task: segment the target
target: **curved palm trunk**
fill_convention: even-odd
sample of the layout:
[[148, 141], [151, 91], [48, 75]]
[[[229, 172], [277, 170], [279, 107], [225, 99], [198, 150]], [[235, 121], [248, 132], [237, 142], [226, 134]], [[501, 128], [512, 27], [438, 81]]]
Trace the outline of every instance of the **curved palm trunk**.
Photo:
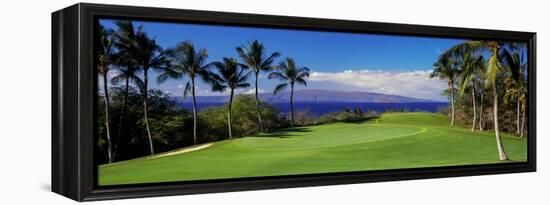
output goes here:
[[108, 158], [110, 164], [112, 161], [112, 146], [110, 133], [109, 120], [109, 99], [107, 81], [107, 73], [106, 71], [103, 75], [104, 82], [103, 83], [104, 88], [104, 93], [105, 113], [105, 124], [107, 140], [108, 154]]
[[525, 108], [523, 108], [522, 113], [522, 120], [521, 125], [520, 138], [522, 139], [524, 138], [524, 134], [525, 130], [524, 132], [525, 120]]
[[192, 90], [193, 108], [193, 142], [195, 146], [197, 143], [197, 116], [196, 103], [195, 88], [195, 84], [194, 77], [191, 78], [192, 86]]
[[291, 127], [294, 127], [294, 112], [293, 99], [294, 83], [291, 83], [291, 91], [290, 100], [291, 116]]
[[229, 139], [232, 139], [232, 102], [234, 93], [234, 89], [231, 89], [230, 100], [229, 99], [228, 110], [228, 129]]
[[452, 110], [451, 117], [451, 125], [454, 125], [455, 116], [454, 99], [454, 86], [452, 81], [449, 82], [451, 97], [451, 112]]
[[154, 153], [154, 151], [152, 139], [149, 126], [148, 118], [147, 113], [148, 115], [148, 79], [147, 77], [148, 69], [144, 69], [144, 78], [143, 82], [144, 86], [143, 90], [144, 104], [143, 102], [144, 108], [144, 118], [146, 127], [146, 131], [147, 131], [150, 148], [150, 152], [152, 156]]
[[484, 95], [483, 91], [481, 92], [480, 101], [480, 109], [479, 113], [480, 111], [479, 124], [479, 130], [482, 131], [484, 130], [483, 125], [483, 113], [484, 113], [483, 109], [484, 99], [483, 101]]
[[475, 95], [476, 91], [475, 83], [476, 82], [472, 81], [472, 101], [473, 105], [472, 103], [473, 109], [473, 118], [472, 127], [471, 131], [474, 132], [475, 132], [476, 122], [476, 99]]
[[259, 101], [258, 86], [258, 76], [259, 72], [255, 72], [255, 90], [256, 106], [258, 122], [258, 127], [260, 132], [264, 131], [263, 130], [263, 126], [261, 116], [260, 105]]
[[123, 99], [121, 109], [118, 125], [117, 130], [117, 137], [115, 145], [114, 153], [113, 157], [116, 159], [118, 157], [120, 142], [122, 135], [122, 130], [123, 122], [125, 114], [126, 106], [128, 98], [129, 92], [129, 79], [130, 78], [126, 77], [125, 82], [125, 87]]
[[517, 106], [517, 117], [516, 121], [517, 129], [516, 127], [517, 131], [516, 133], [519, 137], [520, 133], [520, 130], [521, 132], [520, 127], [520, 96], [518, 93]]
[[493, 102], [494, 126], [496, 139], [497, 147], [499, 154], [500, 161], [501, 160], [507, 160], [509, 159], [505, 151], [502, 143], [499, 129], [498, 118], [498, 94], [497, 89], [496, 82], [494, 82], [492, 87], [493, 93]]

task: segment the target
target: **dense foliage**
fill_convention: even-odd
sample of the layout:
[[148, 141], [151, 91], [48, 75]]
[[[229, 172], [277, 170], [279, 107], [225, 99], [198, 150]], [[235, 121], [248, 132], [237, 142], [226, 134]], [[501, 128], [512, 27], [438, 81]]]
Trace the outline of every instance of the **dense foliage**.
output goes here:
[[[479, 130], [492, 130], [494, 127], [493, 106], [491, 102], [493, 102], [493, 97], [485, 92], [483, 102], [480, 102], [481, 97], [481, 93], [476, 93], [475, 97], [479, 100], [476, 103], [477, 116], [476, 129]], [[500, 129], [505, 132], [510, 133], [514, 133], [519, 136], [516, 123], [517, 123], [517, 111], [518, 101], [499, 101], [499, 123], [501, 123]], [[465, 92], [462, 96], [455, 98], [456, 113], [455, 114], [455, 123], [460, 126], [465, 127], [472, 127], [473, 109], [471, 98], [470, 88]], [[443, 109], [439, 112], [450, 116], [450, 113], [448, 109]], [[526, 120], [523, 132], [524, 132], [525, 138], [527, 131], [526, 127], [528, 123]], [[499, 98], [503, 99], [505, 94], [506, 93], [499, 93]], [[481, 123], [479, 123], [480, 117], [480, 113], [483, 113]], [[500, 83], [499, 87], [503, 87], [502, 83]], [[484, 110], [480, 110], [482, 106]], [[520, 119], [522, 114], [520, 113]]]
[[[119, 121], [121, 117], [122, 102], [124, 91], [121, 87], [111, 87], [110, 94], [112, 98], [110, 112], [112, 128], [114, 160], [119, 161], [139, 157], [149, 154], [147, 137], [142, 108], [142, 97], [134, 88], [130, 88], [127, 107], [123, 121]], [[159, 90], [149, 90], [149, 122], [153, 140], [154, 148], [158, 153], [174, 149], [193, 145], [193, 117], [191, 113], [176, 105], [176, 98]], [[198, 137], [199, 143], [213, 142], [228, 139], [227, 132], [227, 105], [204, 108], [198, 112]], [[254, 134], [258, 131], [256, 124], [256, 111], [249, 108], [255, 106], [255, 100], [253, 96], [247, 95], [236, 95], [233, 104], [234, 121], [233, 130], [233, 136], [236, 137]], [[260, 107], [264, 125], [266, 131], [289, 126], [289, 122], [279, 117], [279, 111], [272, 105], [262, 102]], [[99, 153], [106, 153], [107, 146], [104, 126], [98, 126], [98, 133], [101, 137], [98, 141]], [[105, 120], [102, 107], [98, 105], [98, 125], [103, 125]], [[107, 162], [107, 155], [103, 154], [100, 162]], [[99, 105], [104, 101], [101, 95], [98, 100]], [[120, 127], [120, 136], [116, 133]]]

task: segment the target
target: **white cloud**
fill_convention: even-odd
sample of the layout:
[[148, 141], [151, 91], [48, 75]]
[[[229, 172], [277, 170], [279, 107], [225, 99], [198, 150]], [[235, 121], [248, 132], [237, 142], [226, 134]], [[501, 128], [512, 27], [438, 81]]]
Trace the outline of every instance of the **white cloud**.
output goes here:
[[[197, 89], [196, 92], [197, 96], [226, 96], [230, 95], [230, 91], [232, 91], [228, 88], [223, 91], [220, 92], [218, 91], [215, 92], [210, 89]], [[255, 89], [253, 88], [249, 89], [237, 89], [234, 94], [253, 94], [255, 93]], [[264, 93], [267, 92], [263, 89], [259, 89], [258, 92], [260, 93]]]
[[437, 100], [442, 100], [446, 99], [440, 95], [441, 91], [446, 88], [447, 84], [445, 81], [435, 78], [430, 78], [429, 76], [432, 70], [406, 71], [391, 71], [369, 70], [348, 70], [336, 73], [322, 72], [312, 72], [308, 81], [325, 82], [329, 82], [356, 87], [362, 89], [361, 91], [382, 93], [406, 96], [410, 97]]
[[[253, 88], [240, 92], [242, 94], [255, 94], [255, 88]], [[258, 89], [258, 93], [264, 93], [267, 92], [263, 89]]]

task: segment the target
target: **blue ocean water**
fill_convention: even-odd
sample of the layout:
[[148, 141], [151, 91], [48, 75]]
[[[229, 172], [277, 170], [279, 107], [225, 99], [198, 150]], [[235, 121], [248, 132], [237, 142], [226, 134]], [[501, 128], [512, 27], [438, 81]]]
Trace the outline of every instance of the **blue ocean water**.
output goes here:
[[[403, 109], [412, 112], [436, 112], [440, 109], [448, 106], [448, 103], [442, 102], [426, 102], [404, 103], [372, 103], [350, 102], [334, 102], [312, 103], [304, 103], [296, 102], [294, 106], [295, 111], [307, 111], [316, 115], [320, 115], [332, 112], [341, 111], [347, 108], [353, 109], [360, 108], [365, 112], [369, 110], [373, 110], [378, 112], [382, 112], [391, 109]], [[272, 103], [280, 112], [285, 113], [290, 111], [290, 103]], [[197, 103], [197, 109], [199, 110], [207, 107], [216, 106], [221, 106], [225, 103], [217, 102], [209, 102], [207, 103]], [[192, 103], [186, 102], [182, 104], [184, 108], [190, 110], [192, 109]]]

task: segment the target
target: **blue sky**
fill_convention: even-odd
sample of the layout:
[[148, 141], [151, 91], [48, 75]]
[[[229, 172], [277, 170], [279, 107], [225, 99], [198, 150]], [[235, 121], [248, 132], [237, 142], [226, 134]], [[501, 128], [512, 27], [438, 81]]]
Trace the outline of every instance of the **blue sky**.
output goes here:
[[[293, 57], [299, 66], [308, 66], [312, 72], [307, 88], [345, 90], [375, 92], [444, 101], [441, 91], [446, 88], [446, 83], [437, 79], [429, 79], [428, 75], [437, 56], [451, 46], [464, 40], [387, 35], [358, 34], [331, 32], [239, 27], [149, 22], [134, 21], [135, 26], [142, 25], [144, 29], [150, 36], [155, 37], [158, 43], [165, 49], [170, 48], [183, 41], [191, 41], [199, 48], [206, 48], [209, 54], [209, 61], [218, 61], [225, 57], [238, 57], [235, 48], [240, 45], [256, 39], [262, 42], [269, 53], [277, 51], [282, 54], [277, 63], [287, 56]], [[181, 95], [184, 81], [167, 81], [160, 85], [155, 82], [150, 83], [152, 88], [159, 88], [175, 95]], [[267, 79], [265, 72], [260, 80], [260, 91], [265, 92], [271, 92], [278, 81]], [[202, 83], [198, 83], [198, 95], [222, 95], [226, 93], [213, 93]], [[105, 27], [115, 28], [112, 20], [99, 20]], [[154, 78], [158, 75], [151, 71], [150, 75]], [[249, 88], [238, 92], [250, 92]], [[304, 86], [296, 89], [306, 89]]]

